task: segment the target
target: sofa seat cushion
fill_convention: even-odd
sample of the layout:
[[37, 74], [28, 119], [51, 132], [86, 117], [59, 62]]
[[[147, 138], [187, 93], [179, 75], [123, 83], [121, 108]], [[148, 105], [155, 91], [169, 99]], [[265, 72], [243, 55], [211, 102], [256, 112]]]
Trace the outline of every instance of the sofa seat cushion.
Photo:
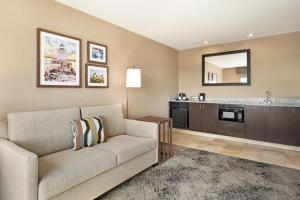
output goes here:
[[108, 138], [108, 140], [106, 143], [98, 144], [92, 147], [93, 148], [107, 150], [115, 152], [117, 154], [117, 158], [118, 164], [121, 164], [125, 162], [135, 158], [150, 151], [155, 148], [155, 139], [151, 138], [138, 137], [126, 135], [120, 135], [114, 137]]
[[117, 160], [116, 153], [106, 150], [89, 147], [76, 151], [70, 149], [59, 152], [45, 156], [39, 158], [39, 175], [38, 198], [40, 200], [49, 199], [54, 196], [78, 184], [96, 176], [116, 166], [117, 164]]

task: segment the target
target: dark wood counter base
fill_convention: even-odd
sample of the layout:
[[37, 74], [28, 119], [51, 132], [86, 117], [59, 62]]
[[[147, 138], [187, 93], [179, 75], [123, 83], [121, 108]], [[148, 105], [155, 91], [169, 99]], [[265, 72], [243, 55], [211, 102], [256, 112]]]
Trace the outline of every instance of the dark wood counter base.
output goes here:
[[[193, 103], [187, 102], [186, 105], [188, 116], [188, 121], [185, 129], [194, 131], [203, 132], [227, 136], [242, 138], [285, 145], [300, 146], [300, 108], [298, 107], [265, 106], [261, 105], [241, 105], [244, 109], [244, 123], [224, 121], [220, 121], [218, 118], [218, 109], [221, 104], [203, 103]], [[172, 116], [172, 108], [176, 107], [176, 102], [170, 102], [170, 117], [172, 117], [174, 122], [178, 122], [180, 124], [180, 119], [174, 119], [174, 115]], [[183, 128], [175, 126], [178, 124], [174, 123], [174, 128]]]

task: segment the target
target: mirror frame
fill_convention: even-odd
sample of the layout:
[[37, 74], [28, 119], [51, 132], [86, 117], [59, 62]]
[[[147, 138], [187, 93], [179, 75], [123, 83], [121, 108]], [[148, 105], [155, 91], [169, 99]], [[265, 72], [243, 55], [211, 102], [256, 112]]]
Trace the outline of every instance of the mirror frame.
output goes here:
[[[251, 59], [250, 51], [251, 53], [250, 49], [241, 49], [243, 50], [238, 50], [223, 52], [208, 54], [203, 54], [202, 57], [202, 86], [250, 86], [251, 84], [251, 63], [250, 59]], [[247, 83], [205, 83], [205, 58], [207, 57], [223, 55], [234, 54], [236, 53], [247, 53]]]

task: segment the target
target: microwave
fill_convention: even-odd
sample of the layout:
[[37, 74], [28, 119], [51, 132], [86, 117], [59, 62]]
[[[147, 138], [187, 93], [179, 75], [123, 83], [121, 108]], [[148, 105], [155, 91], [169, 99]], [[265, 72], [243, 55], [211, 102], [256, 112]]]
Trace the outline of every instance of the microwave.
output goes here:
[[223, 121], [227, 121], [238, 122], [243, 123], [244, 121], [244, 109], [243, 107], [235, 106], [228, 106], [224, 105], [219, 107], [219, 120]]

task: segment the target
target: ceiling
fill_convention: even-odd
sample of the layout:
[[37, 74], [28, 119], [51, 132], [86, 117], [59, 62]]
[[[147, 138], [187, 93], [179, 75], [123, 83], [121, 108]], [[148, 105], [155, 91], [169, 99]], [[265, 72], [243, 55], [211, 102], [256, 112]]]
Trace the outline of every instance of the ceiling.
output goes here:
[[[254, 33], [254, 38], [290, 32], [300, 31], [300, 0], [201, 0], [55, 0], [59, 2], [89, 14], [161, 43], [179, 50], [222, 43], [249, 39], [247, 34]], [[208, 40], [208, 44], [203, 43]]]
[[221, 68], [228, 68], [243, 67], [247, 66], [247, 53], [234, 53], [236, 54], [232, 54], [213, 56], [207, 57], [205, 58], [205, 62], [212, 64]]

